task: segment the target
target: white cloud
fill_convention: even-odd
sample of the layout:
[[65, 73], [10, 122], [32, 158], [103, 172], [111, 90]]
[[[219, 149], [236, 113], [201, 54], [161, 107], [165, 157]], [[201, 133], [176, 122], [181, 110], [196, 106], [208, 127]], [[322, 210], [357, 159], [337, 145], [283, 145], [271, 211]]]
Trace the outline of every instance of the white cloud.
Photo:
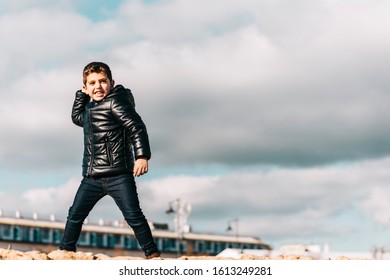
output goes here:
[[3, 211], [4, 215], [10, 216], [14, 215], [12, 213], [18, 210], [21, 211], [22, 215], [27, 218], [32, 218], [32, 213], [37, 212], [42, 219], [48, 219], [51, 214], [54, 214], [62, 220], [66, 218], [68, 209], [72, 202], [75, 193], [80, 182], [78, 178], [72, 178], [63, 185], [46, 188], [40, 188], [30, 189], [22, 193], [11, 192], [4, 192], [0, 194], [0, 207]]
[[363, 205], [363, 209], [371, 216], [372, 216], [375, 221], [383, 226], [388, 226], [390, 222], [390, 214], [389, 216], [390, 207], [388, 203], [390, 196], [390, 192], [387, 184], [377, 186], [373, 185], [371, 190]]

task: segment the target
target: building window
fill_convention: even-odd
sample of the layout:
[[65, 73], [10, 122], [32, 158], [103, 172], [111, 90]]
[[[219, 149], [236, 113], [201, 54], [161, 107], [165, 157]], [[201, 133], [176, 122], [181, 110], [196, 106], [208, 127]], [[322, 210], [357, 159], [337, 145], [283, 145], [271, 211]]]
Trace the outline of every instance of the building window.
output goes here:
[[39, 228], [32, 228], [32, 242], [41, 242], [41, 233]]
[[104, 245], [104, 235], [99, 233], [97, 233], [96, 236], [96, 246], [99, 247], [103, 247]]
[[122, 246], [122, 242], [123, 238], [122, 240], [122, 235], [118, 234], [115, 234], [114, 237], [115, 240], [113, 241], [115, 242], [114, 246], [116, 247], [120, 247]]
[[12, 239], [12, 235], [11, 232], [12, 234], [11, 226], [9, 225], [4, 225], [0, 227], [0, 239], [6, 240], [8, 239]]
[[61, 238], [61, 234], [60, 230], [53, 230], [53, 243], [58, 244], [60, 243]]
[[125, 241], [124, 243], [124, 247], [128, 249], [136, 249], [137, 247], [137, 240], [131, 236], [126, 235], [124, 240]]
[[115, 245], [115, 236], [112, 234], [107, 234], [107, 242], [106, 247], [111, 248], [113, 248]]
[[203, 252], [204, 250], [203, 241], [198, 241], [197, 244], [196, 248], [197, 246], [197, 252]]
[[14, 240], [21, 240], [21, 231], [20, 227], [16, 226], [15, 226], [13, 230], [13, 236]]
[[89, 244], [88, 243], [88, 238], [90, 234], [91, 236], [91, 233], [85, 232], [81, 232], [78, 242], [79, 245], [91, 245]]
[[162, 244], [163, 242], [162, 246], [162, 250], [167, 251], [173, 251], [177, 250], [176, 245], [177, 245], [176, 243], [176, 239], [166, 238], [164, 238]]
[[96, 246], [97, 241], [95, 240], [97, 239], [96, 236], [97, 234], [93, 232], [90, 232], [89, 236], [90, 238], [90, 243], [89, 241], [90, 246], [94, 246], [92, 247]]
[[42, 229], [41, 230], [41, 235], [42, 241], [46, 242], [50, 242], [51, 241], [50, 239], [51, 235], [50, 237], [51, 230], [46, 228]]

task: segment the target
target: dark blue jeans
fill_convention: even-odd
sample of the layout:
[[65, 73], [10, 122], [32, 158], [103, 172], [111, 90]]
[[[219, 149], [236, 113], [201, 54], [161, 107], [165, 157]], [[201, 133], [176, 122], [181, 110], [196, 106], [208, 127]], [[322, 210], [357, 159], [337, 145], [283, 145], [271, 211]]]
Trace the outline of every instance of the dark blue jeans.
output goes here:
[[157, 247], [153, 239], [150, 228], [140, 206], [135, 182], [132, 174], [122, 174], [117, 176], [98, 178], [90, 178], [84, 177], [75, 196], [73, 203], [69, 210], [66, 224], [60, 247], [61, 250], [76, 251], [76, 244], [79, 238], [84, 220], [98, 201], [106, 195], [111, 196], [121, 211], [128, 225], [132, 228], [139, 243], [146, 256], [154, 252], [158, 251]]

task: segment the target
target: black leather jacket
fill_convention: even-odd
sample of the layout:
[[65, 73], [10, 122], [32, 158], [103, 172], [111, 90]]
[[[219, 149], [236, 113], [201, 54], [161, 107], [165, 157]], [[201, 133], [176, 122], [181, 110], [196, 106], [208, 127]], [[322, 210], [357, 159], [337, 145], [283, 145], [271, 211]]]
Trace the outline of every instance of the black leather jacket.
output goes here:
[[77, 91], [72, 110], [72, 121], [77, 125], [83, 127], [84, 133], [84, 151], [82, 169], [83, 176], [90, 177], [101, 177], [133, 172], [134, 160], [134, 155], [136, 159], [143, 157], [150, 160], [151, 154], [148, 136], [146, 128], [141, 118], [135, 110], [135, 105], [133, 96], [130, 90], [125, 88], [121, 85], [116, 85], [102, 101], [90, 101], [90, 97], [81, 91]]

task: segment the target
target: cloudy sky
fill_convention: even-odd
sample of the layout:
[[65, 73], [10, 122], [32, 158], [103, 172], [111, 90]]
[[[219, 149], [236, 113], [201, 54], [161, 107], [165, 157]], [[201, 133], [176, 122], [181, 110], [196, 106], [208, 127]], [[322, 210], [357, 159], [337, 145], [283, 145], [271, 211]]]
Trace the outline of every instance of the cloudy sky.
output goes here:
[[[238, 1], [156, 0], [77, 1], [69, 0], [1, 0], [0, 5], [0, 113], [1, 142], [0, 151], [0, 207], [5, 215], [11, 216], [19, 209], [26, 218], [37, 211], [43, 219], [53, 214], [63, 221], [81, 180], [82, 130], [71, 123], [70, 114], [75, 91], [81, 87], [81, 69], [91, 61], [104, 61], [110, 65], [116, 82], [132, 89], [138, 111], [148, 127], [153, 153], [148, 174], [137, 180], [142, 209], [149, 220], [172, 224], [172, 218], [165, 213], [169, 202], [179, 198], [193, 206], [189, 221], [194, 231], [225, 234], [229, 221], [239, 219], [234, 225], [236, 233], [256, 236], [275, 247], [290, 243], [329, 244], [331, 251], [367, 251], [380, 246], [390, 247], [390, 111], [388, 107], [390, 103], [390, 1], [348, 0], [242, 0]], [[89, 217], [90, 221], [122, 219], [121, 214], [110, 197], [106, 197], [98, 204]]]

